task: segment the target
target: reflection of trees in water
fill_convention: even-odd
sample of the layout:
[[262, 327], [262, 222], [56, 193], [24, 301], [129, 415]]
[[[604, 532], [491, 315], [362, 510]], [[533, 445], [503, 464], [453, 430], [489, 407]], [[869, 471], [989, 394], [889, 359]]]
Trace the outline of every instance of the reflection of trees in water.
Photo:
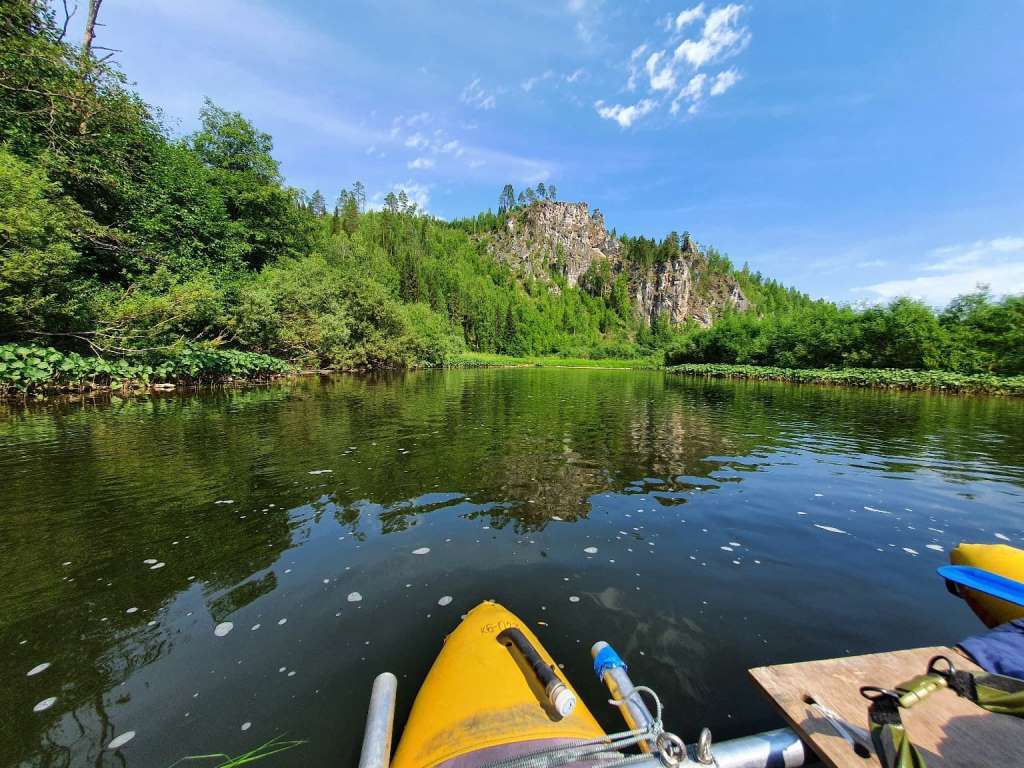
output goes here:
[[[196, 579], [216, 621], [277, 588], [270, 567], [324, 518], [334, 519], [356, 538], [405, 530], [420, 515], [452, 514], [527, 531], [543, 528], [555, 516], [569, 521], [589, 514], [593, 496], [609, 490], [650, 493], [665, 503], [682, 503], [694, 488], [711, 488], [756, 470], [764, 454], [787, 450], [864, 456], [877, 471], [913, 472], [924, 466], [953, 480], [970, 478], [977, 461], [987, 474], [1022, 484], [1019, 456], [1024, 454], [1024, 402], [757, 383], [697, 381], [647, 372], [499, 371], [430, 372], [303, 381], [287, 386], [45, 408], [12, 409], [0, 426], [0, 473], [2, 477], [0, 635], [30, 642], [34, 657], [54, 663], [42, 678], [25, 678], [24, 654], [0, 659], [0, 672], [10, 684], [3, 699], [4, 752], [15, 763], [82, 764], [82, 750], [98, 761], [107, 695], [134, 671], [169, 652], [173, 639], [147, 622]], [[672, 621], [645, 642], [695, 654], [686, 625]], [[45, 695], [59, 695], [57, 706], [37, 715], [31, 707]], [[167, 563], [151, 572], [146, 557]]]

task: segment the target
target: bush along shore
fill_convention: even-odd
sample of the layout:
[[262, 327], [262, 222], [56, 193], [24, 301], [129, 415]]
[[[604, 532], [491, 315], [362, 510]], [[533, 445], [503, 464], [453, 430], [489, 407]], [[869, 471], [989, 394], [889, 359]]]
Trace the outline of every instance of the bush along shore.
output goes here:
[[946, 371], [894, 369], [847, 368], [839, 369], [795, 369], [764, 366], [729, 364], [683, 364], [667, 367], [667, 371], [677, 374], [715, 378], [761, 380], [906, 390], [935, 391], [960, 394], [983, 394], [1013, 396], [1024, 396], [1024, 376], [1003, 376], [991, 374], [960, 374]]
[[50, 347], [8, 344], [0, 346], [0, 398], [36, 397], [52, 394], [112, 390], [128, 391], [149, 388], [222, 384], [240, 381], [265, 381], [295, 372], [295, 368], [287, 362], [268, 355], [242, 351], [189, 348], [167, 353], [151, 353], [145, 357], [108, 359], [98, 356], [87, 356], [72, 352], [65, 353]]

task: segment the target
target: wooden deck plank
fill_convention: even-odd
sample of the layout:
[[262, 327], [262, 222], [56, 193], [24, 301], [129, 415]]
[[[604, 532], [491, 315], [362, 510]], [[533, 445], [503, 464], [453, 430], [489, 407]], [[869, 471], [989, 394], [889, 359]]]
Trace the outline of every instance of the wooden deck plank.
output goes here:
[[[859, 757], [820, 714], [807, 703], [807, 697], [812, 697], [837, 714], [848, 727], [867, 735], [867, 701], [859, 695], [861, 685], [894, 686], [924, 672], [929, 659], [938, 654], [948, 655], [963, 670], [980, 671], [978, 667], [950, 648], [933, 647], [756, 668], [749, 671], [756, 683], [773, 701], [790, 724], [831, 768], [877, 768], [877, 756]], [[929, 768], [987, 768], [991, 766], [1024, 766], [1024, 719], [988, 712], [944, 689], [914, 708], [902, 711], [903, 721], [912, 740], [922, 753]]]

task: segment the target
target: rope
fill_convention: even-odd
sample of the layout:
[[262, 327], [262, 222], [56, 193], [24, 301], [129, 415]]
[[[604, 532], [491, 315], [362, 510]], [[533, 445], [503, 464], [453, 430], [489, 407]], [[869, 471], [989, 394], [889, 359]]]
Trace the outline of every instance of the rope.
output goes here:
[[620, 750], [635, 746], [644, 741], [658, 742], [659, 737], [665, 733], [662, 721], [662, 705], [656, 693], [647, 686], [636, 686], [618, 700], [609, 699], [609, 704], [621, 708], [632, 694], [648, 693], [655, 704], [656, 713], [654, 719], [648, 727], [618, 732], [594, 739], [577, 741], [487, 764], [484, 768], [555, 768], [588, 759], [601, 761], [602, 768], [622, 768], [649, 759], [647, 754], [624, 755]]

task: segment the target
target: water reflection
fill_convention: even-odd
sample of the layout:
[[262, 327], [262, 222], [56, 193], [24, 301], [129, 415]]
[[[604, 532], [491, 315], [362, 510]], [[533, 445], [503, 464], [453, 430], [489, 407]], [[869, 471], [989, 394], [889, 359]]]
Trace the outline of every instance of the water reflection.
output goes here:
[[[401, 706], [406, 709], [444, 634], [475, 601], [496, 596], [531, 622], [607, 727], [619, 727], [589, 669], [587, 649], [595, 639], [610, 639], [667, 702], [669, 722], [690, 738], [705, 723], [724, 736], [776, 723], [745, 681], [746, 666], [916, 643], [947, 642], [975, 628], [969, 616], [948, 600], [930, 573], [958, 539], [1020, 541], [1024, 404], [1017, 401], [688, 380], [651, 372], [495, 370], [337, 378], [259, 389], [10, 409], [0, 416], [0, 580], [1, 765], [167, 765], [187, 753], [242, 750], [282, 732], [311, 742], [280, 765], [351, 761], [356, 751], [369, 681], [382, 668], [400, 673]], [[138, 735], [118, 751], [103, 748], [127, 729]], [[223, 638], [212, 632], [223, 621], [234, 626]], [[55, 695], [53, 706], [34, 713], [35, 704]]]

